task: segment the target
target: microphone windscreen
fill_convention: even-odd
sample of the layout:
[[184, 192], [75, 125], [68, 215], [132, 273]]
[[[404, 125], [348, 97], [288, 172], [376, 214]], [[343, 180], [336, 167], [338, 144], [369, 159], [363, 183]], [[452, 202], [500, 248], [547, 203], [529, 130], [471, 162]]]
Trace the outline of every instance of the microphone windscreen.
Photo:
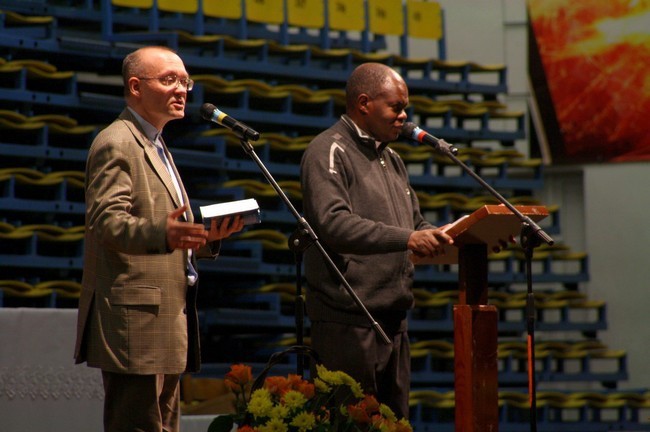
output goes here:
[[413, 132], [417, 127], [416, 123], [410, 122], [405, 122], [402, 128], [401, 133], [400, 135], [405, 138], [412, 139]]
[[201, 106], [200, 111], [201, 115], [203, 119], [207, 120], [211, 120], [213, 115], [214, 111], [217, 107], [212, 104], [208, 103], [205, 103]]

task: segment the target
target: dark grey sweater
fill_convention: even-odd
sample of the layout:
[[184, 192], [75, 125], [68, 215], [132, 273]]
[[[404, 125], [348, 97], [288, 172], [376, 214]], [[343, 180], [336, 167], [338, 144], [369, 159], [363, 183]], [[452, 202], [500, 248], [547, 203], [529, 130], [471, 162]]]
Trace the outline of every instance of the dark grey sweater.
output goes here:
[[[301, 166], [304, 217], [315, 231], [321, 243], [370, 313], [381, 322], [403, 321], [407, 310], [413, 306], [412, 283], [414, 268], [408, 257], [407, 246], [408, 238], [413, 231], [432, 227], [421, 215], [416, 196], [408, 181], [408, 173], [401, 158], [384, 144], [377, 147], [374, 139], [366, 135], [346, 115], [338, 122], [315, 138], [304, 153]], [[305, 254], [305, 276], [307, 280], [307, 310], [311, 321], [331, 321], [349, 324], [366, 325], [370, 323], [323, 259], [317, 248], [309, 247]]]

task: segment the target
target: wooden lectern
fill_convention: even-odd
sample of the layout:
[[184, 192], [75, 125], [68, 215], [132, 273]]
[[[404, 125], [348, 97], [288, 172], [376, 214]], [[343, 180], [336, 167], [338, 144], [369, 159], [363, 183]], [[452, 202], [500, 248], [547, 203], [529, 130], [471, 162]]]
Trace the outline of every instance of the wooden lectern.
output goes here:
[[[498, 432], [498, 371], [497, 360], [498, 316], [496, 307], [488, 304], [488, 254], [503, 247], [502, 242], [517, 239], [521, 232], [522, 224], [519, 218], [503, 205], [487, 205], [447, 226], [446, 231], [454, 240], [454, 245], [446, 247], [444, 255], [431, 259], [413, 260], [415, 264], [459, 264], [459, 302], [454, 308], [455, 392], [455, 432]], [[545, 206], [514, 206], [517, 210], [535, 222], [549, 216]]]

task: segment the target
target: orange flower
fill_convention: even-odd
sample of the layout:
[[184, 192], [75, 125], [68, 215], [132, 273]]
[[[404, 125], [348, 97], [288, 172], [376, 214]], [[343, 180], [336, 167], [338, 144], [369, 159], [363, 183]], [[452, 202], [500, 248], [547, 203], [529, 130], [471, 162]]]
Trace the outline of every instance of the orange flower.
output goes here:
[[363, 399], [356, 404], [368, 414], [366, 415], [370, 416], [375, 413], [379, 410], [380, 405], [375, 396], [371, 395], [365, 395]]
[[314, 384], [303, 380], [294, 387], [294, 389], [298, 391], [304, 395], [307, 399], [312, 399], [315, 395], [315, 388]]
[[294, 374], [288, 374], [287, 380], [292, 389], [296, 389], [296, 385], [297, 386], [304, 381], [300, 375]]
[[231, 370], [225, 376], [225, 381], [226, 385], [234, 391], [236, 391], [252, 382], [252, 374], [251, 367], [246, 365], [241, 364], [231, 365]]
[[371, 395], [367, 395], [356, 404], [347, 406], [348, 411], [351, 418], [357, 423], [366, 424], [370, 423], [371, 419], [378, 411], [380, 405], [375, 396]]
[[365, 395], [364, 399], [359, 403], [366, 409], [366, 410], [368, 414], [369, 414], [373, 413], [379, 410], [380, 405], [375, 396], [373, 395]]
[[368, 424], [370, 421], [370, 417], [364, 408], [359, 404], [355, 404], [353, 405], [348, 405], [347, 410], [350, 417], [355, 423], [360, 424]]
[[256, 432], [257, 430], [247, 425], [245, 425], [240, 427], [236, 430], [239, 432]]
[[289, 382], [286, 377], [278, 376], [271, 376], [266, 378], [264, 384], [264, 388], [268, 390], [272, 395], [282, 396], [286, 391], [290, 389]]

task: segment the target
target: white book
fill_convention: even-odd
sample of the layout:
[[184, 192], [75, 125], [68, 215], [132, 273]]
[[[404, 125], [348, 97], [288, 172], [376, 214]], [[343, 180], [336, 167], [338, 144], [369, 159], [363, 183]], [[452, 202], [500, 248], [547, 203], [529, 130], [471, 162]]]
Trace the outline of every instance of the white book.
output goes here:
[[239, 200], [222, 203], [213, 204], [199, 207], [200, 212], [206, 229], [209, 229], [211, 224], [211, 220], [215, 218], [219, 219], [227, 216], [238, 215], [242, 215], [244, 223], [244, 225], [256, 224], [261, 222], [260, 211], [257, 201], [252, 198], [249, 199]]

